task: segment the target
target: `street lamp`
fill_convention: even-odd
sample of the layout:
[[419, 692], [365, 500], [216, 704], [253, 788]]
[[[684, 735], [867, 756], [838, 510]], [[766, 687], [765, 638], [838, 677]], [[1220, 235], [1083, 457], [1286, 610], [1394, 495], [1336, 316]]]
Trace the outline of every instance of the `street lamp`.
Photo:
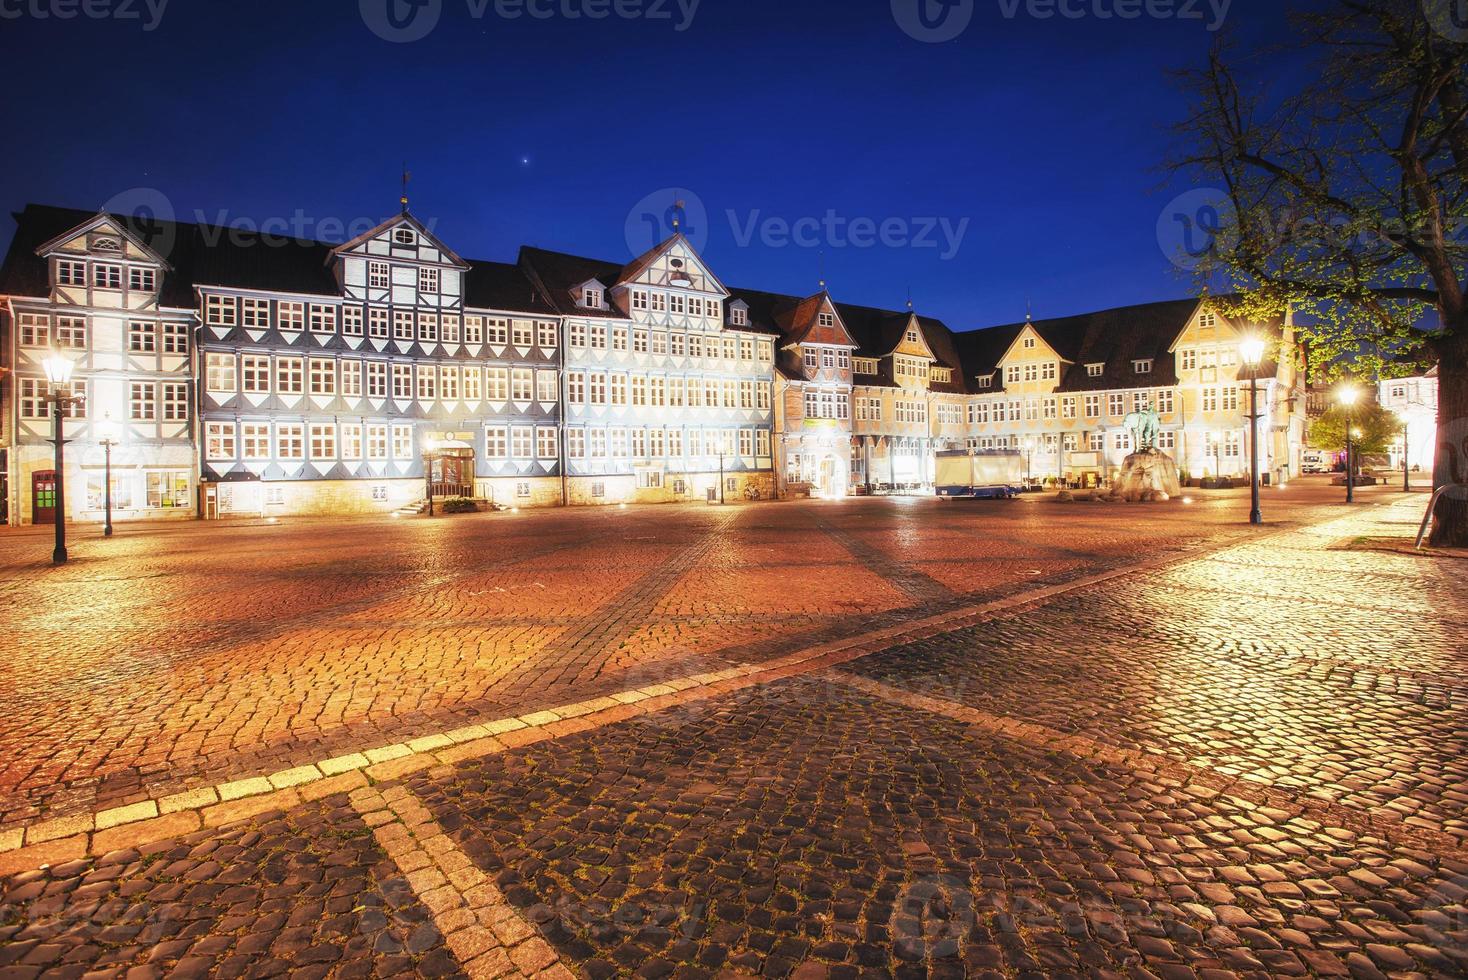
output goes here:
[[1354, 478], [1353, 465], [1354, 455], [1353, 436], [1354, 415], [1353, 409], [1359, 397], [1359, 390], [1350, 384], [1345, 384], [1337, 391], [1337, 400], [1346, 411], [1347, 415], [1346, 426], [1346, 473], [1347, 503], [1354, 503]]
[[1409, 417], [1403, 412], [1398, 415], [1402, 431], [1402, 453], [1403, 493], [1410, 493], [1409, 452]]
[[115, 426], [109, 415], [104, 418], [98, 427], [102, 436], [99, 443], [104, 449], [104, 504], [105, 512], [104, 537], [113, 537], [111, 478], [111, 464], [112, 450], [117, 443], [114, 438], [115, 432]]
[[425, 477], [425, 487], [428, 509], [428, 516], [434, 516], [433, 482], [433, 464], [436, 457], [436, 451], [438, 447], [438, 440], [429, 437], [424, 443]]
[[1028, 489], [1032, 478], [1032, 461], [1035, 442], [1033, 437], [1028, 436], [1023, 439], [1022, 443], [1026, 456], [1026, 466], [1025, 475], [1026, 489]]
[[1260, 503], [1260, 485], [1258, 439], [1259, 422], [1258, 393], [1258, 375], [1266, 344], [1261, 337], [1254, 335], [1244, 339], [1239, 347], [1243, 362], [1250, 370], [1250, 410], [1251, 500], [1250, 523], [1256, 525], [1263, 524]]
[[55, 542], [52, 559], [54, 565], [65, 564], [68, 558], [65, 536], [66, 511], [64, 485], [64, 417], [71, 406], [81, 400], [71, 392], [70, 383], [75, 363], [59, 352], [54, 351], [42, 361], [49, 388], [46, 400], [50, 406], [53, 420], [55, 484]]

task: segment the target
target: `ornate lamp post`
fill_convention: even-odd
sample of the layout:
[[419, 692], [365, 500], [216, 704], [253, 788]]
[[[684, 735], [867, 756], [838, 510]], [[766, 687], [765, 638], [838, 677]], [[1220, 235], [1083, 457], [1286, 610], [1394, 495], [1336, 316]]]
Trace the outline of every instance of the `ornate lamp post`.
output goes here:
[[113, 537], [111, 479], [111, 462], [112, 450], [117, 443], [114, 438], [115, 432], [115, 426], [108, 415], [98, 426], [102, 436], [99, 443], [104, 449], [104, 504], [105, 512], [104, 537]]
[[1240, 346], [1241, 359], [1250, 370], [1250, 444], [1251, 500], [1250, 523], [1256, 525], [1263, 524], [1260, 503], [1260, 483], [1258, 441], [1259, 426], [1258, 387], [1258, 374], [1265, 348], [1265, 341], [1257, 336], [1250, 336], [1243, 340]]
[[438, 440], [429, 437], [424, 444], [425, 478], [425, 489], [428, 507], [428, 516], [434, 516], [433, 473], [433, 464], [436, 458], [436, 453], [438, 446]]
[[1032, 462], [1035, 445], [1035, 441], [1033, 436], [1025, 436], [1022, 442], [1026, 458], [1026, 466], [1025, 475], [1026, 489], [1028, 489], [1032, 478]]
[[46, 400], [50, 407], [53, 423], [55, 483], [55, 542], [52, 559], [54, 565], [65, 564], [68, 558], [65, 533], [66, 511], [64, 485], [64, 418], [71, 406], [81, 400], [72, 393], [70, 385], [74, 364], [71, 360], [58, 352], [53, 351], [42, 363], [50, 387]]
[[1353, 444], [1354, 430], [1354, 407], [1359, 397], [1359, 390], [1348, 384], [1341, 387], [1337, 393], [1337, 399], [1347, 412], [1346, 429], [1346, 484], [1347, 492], [1346, 499], [1348, 504], [1354, 502], [1354, 448]]

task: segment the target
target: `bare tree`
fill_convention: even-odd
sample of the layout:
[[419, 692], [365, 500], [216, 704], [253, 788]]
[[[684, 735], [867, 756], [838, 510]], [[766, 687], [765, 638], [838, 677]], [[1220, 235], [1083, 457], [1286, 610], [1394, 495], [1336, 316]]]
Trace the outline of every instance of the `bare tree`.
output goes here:
[[[1298, 41], [1284, 50], [1241, 52], [1224, 40], [1214, 47], [1205, 67], [1182, 74], [1193, 101], [1192, 113], [1178, 128], [1177, 168], [1199, 182], [1219, 188], [1218, 220], [1211, 249], [1196, 268], [1204, 283], [1224, 279], [1240, 290], [1239, 313], [1263, 314], [1291, 307], [1299, 313], [1314, 357], [1360, 374], [1400, 375], [1424, 360], [1439, 364], [1440, 402], [1435, 484], [1468, 484], [1468, 203], [1468, 23], [1456, 23], [1462, 0], [1332, 0], [1327, 9], [1294, 15]], [[1468, 546], [1468, 493], [1450, 493], [1436, 511], [1434, 544]], [[1270, 81], [1286, 63], [1311, 65], [1311, 81], [1289, 92], [1272, 91]]]

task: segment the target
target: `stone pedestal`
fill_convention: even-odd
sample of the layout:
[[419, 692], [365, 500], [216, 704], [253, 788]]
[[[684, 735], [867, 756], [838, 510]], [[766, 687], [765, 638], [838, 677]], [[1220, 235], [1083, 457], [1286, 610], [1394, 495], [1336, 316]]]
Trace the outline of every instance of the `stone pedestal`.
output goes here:
[[1130, 502], [1165, 501], [1182, 493], [1177, 464], [1170, 456], [1155, 450], [1145, 450], [1128, 456], [1124, 462], [1122, 472], [1111, 494]]

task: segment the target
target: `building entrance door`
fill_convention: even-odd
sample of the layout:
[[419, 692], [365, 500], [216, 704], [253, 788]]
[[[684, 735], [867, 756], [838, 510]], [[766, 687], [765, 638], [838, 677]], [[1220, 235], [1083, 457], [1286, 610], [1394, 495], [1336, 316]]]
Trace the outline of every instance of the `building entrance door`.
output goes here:
[[54, 524], [56, 520], [56, 472], [51, 470], [34, 472], [32, 481], [33, 493], [33, 524], [46, 525]]
[[474, 492], [475, 460], [473, 450], [450, 450], [434, 459], [432, 477], [433, 491], [434, 497], [472, 497]]

